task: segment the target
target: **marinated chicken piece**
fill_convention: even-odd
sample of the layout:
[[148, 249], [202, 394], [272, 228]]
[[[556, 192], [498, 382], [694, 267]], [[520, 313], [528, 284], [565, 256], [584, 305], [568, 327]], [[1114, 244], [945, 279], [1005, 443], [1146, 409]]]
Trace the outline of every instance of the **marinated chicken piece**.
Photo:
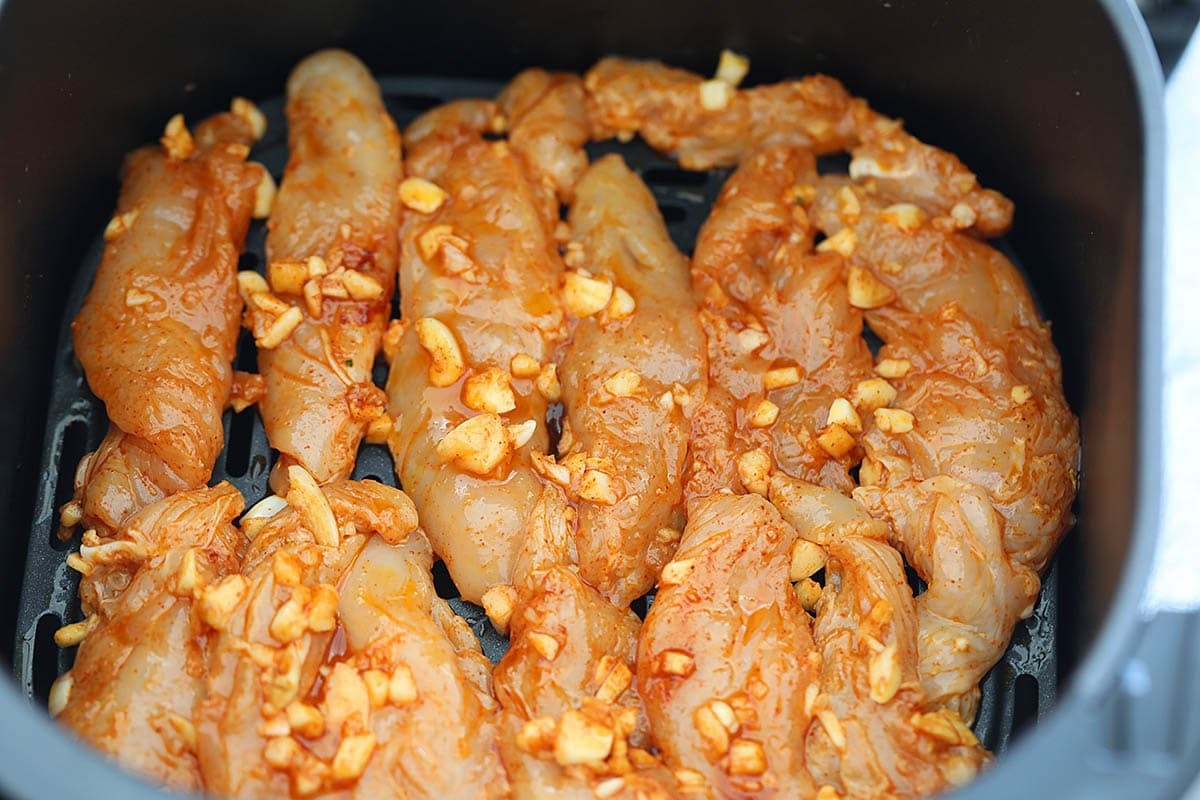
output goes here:
[[577, 76], [567, 73], [553, 73], [537, 68], [523, 71], [512, 80], [497, 99], [508, 133], [507, 141], [523, 163], [535, 187], [542, 189], [546, 196], [543, 218], [552, 226], [559, 221], [558, 202], [569, 203], [573, 200], [575, 186], [589, 165], [584, 147], [591, 133], [583, 81]]
[[911, 207], [886, 206], [881, 198], [856, 190], [861, 214], [851, 228], [836, 211], [833, 197], [845, 187], [823, 181], [814, 206], [814, 219], [831, 236], [856, 241], [851, 257], [866, 298], [868, 323], [885, 343], [875, 369], [882, 375], [859, 393], [886, 407], [864, 419], [862, 484], [891, 488], [945, 474], [983, 487], [1004, 519], [1005, 552], [1040, 573], [1072, 521], [1070, 508], [1076, 490], [1079, 449], [1078, 423], [1063, 397], [1060, 358], [1018, 272], [1000, 253], [966, 235], [940, 230]]
[[72, 327], [75, 350], [93, 392], [104, 402], [111, 427], [101, 446], [81, 464], [74, 502], [85, 526], [107, 536], [118, 530], [133, 513], [171, 494], [205, 486], [223, 444], [222, 413], [231, 398], [232, 371], [241, 309], [236, 280], [237, 261], [256, 203], [256, 191], [271, 178], [260, 165], [245, 161], [250, 146], [261, 132], [262, 116], [249, 102], [238, 99], [233, 108], [198, 125], [194, 140], [179, 115], [171, 120], [160, 145], [144, 147], [127, 157], [117, 209], [105, 231], [106, 248], [92, 287]]
[[856, 441], [863, 426], [848, 399], [857, 383], [871, 375], [871, 356], [862, 335], [862, 313], [848, 302], [843, 255], [833, 250], [811, 253], [813, 235], [804, 209], [796, 205], [796, 197], [816, 179], [814, 160], [806, 151], [771, 147], [748, 158], [727, 182], [699, 236], [692, 266], [695, 291], [703, 306], [702, 319], [708, 338], [710, 386], [709, 401], [693, 418], [693, 449], [697, 455], [688, 496], [704, 496], [721, 489], [765, 492], [766, 471], [776, 468], [796, 477], [849, 492], [854, 484], [848, 473], [862, 453]]
[[632, 612], [615, 607], [568, 569], [557, 567], [534, 576], [516, 594], [509, 649], [494, 672], [496, 695], [503, 709], [501, 749], [515, 798], [665, 798], [675, 796], [673, 775], [649, 751], [645, 717], [632, 680], [640, 622]]
[[606, 57], [593, 66], [584, 77], [594, 133], [599, 138], [640, 134], [651, 146], [676, 158], [684, 168], [701, 170], [736, 164], [761, 147], [778, 145], [824, 153], [849, 149], [856, 141], [856, 111], [866, 103], [851, 96], [837, 80], [819, 75], [775, 85], [740, 90], [731, 82], [717, 78], [707, 82], [701, 75], [655, 62]]
[[1043, 326], [1027, 287], [1019, 272], [998, 250], [973, 237], [952, 231], [915, 205], [877, 189], [856, 185], [844, 176], [823, 176], [816, 184], [808, 211], [814, 224], [848, 254], [848, 259], [861, 268], [867, 268], [881, 287], [868, 280], [861, 281], [861, 307], [872, 309], [888, 305], [930, 318], [949, 302], [956, 302], [964, 312], [997, 335], [1013, 327], [1039, 327]]
[[1035, 572], [1005, 553], [1002, 522], [986, 493], [977, 486], [943, 475], [925, 481], [890, 488], [862, 487], [854, 495], [875, 516], [890, 522], [895, 532], [893, 542], [929, 587], [917, 597], [919, 674], [927, 702], [932, 708], [951, 708], [967, 723], [974, 721], [979, 699], [977, 684], [1004, 653], [1017, 621], [1030, 615], [1041, 584]]
[[239, 568], [235, 551], [240, 537], [232, 522], [244, 507], [241, 495], [226, 482], [215, 487], [181, 492], [136, 512], [114, 541], [101, 547], [86, 547], [76, 564], [87, 582], [105, 571], [110, 579], [120, 573], [124, 578], [120, 592], [95, 605], [87, 620], [62, 629], [55, 638], [66, 647], [86, 631], [71, 671], [58, 679], [51, 691], [51, 712], [78, 736], [126, 768], [158, 784], [182, 791], [198, 791], [202, 787], [196, 755], [192, 708], [203, 689], [203, 677], [211, 636], [196, 614], [199, 588]]
[[180, 492], [146, 507], [129, 518], [124, 527], [111, 537], [100, 537], [93, 531], [85, 531], [78, 554], [69, 557], [69, 564], [81, 573], [79, 593], [84, 614], [104, 617], [108, 614], [137, 572], [146, 564], [176, 549], [199, 548], [237, 552], [238, 538], [228, 539], [228, 522], [241, 512], [245, 502], [239, 492], [226, 482], [214, 487]]
[[286, 492], [286, 468], [299, 463], [322, 484], [349, 476], [368, 425], [385, 413], [386, 397], [372, 382], [372, 371], [390, 311], [397, 267], [398, 193], [402, 173], [399, 136], [371, 74], [359, 60], [343, 51], [323, 51], [306, 58], [293, 70], [287, 85], [290, 158], [269, 219], [266, 246], [270, 292], [249, 292], [247, 321], [255, 335], [266, 392], [258, 404], [269, 440], [281, 453], [271, 483], [277, 492]]
[[815, 691], [821, 670], [821, 657], [814, 647], [809, 620], [789, 580], [796, 534], [765, 499], [757, 495], [717, 494], [691, 504], [688, 524], [674, 560], [664, 568], [657, 595], [644, 624], [638, 652], [637, 685], [647, 711], [652, 738], [662, 748], [664, 761], [673, 768], [680, 785], [714, 797], [812, 798], [818, 790], [805, 766], [805, 739], [811, 718], [807, 694]]
[[201, 589], [201, 619], [217, 632], [205, 675], [205, 695], [194, 711], [198, 759], [206, 790], [219, 796], [266, 797], [312, 794], [335, 780], [336, 762], [289, 743], [292, 730], [315, 731], [317, 724], [309, 708], [318, 678], [325, 686], [330, 678], [319, 673], [336, 639], [340, 593], [347, 572], [372, 536], [391, 544], [401, 544], [417, 527], [416, 513], [410, 501], [399, 491], [371, 481], [338, 481], [321, 488], [301, 466], [291, 466], [286, 504], [273, 497], [247, 512], [242, 521], [243, 532], [251, 539], [239, 572]]
[[794, 528], [800, 538], [826, 548], [832, 543], [851, 536], [887, 541], [892, 535], [888, 523], [872, 516], [860, 502], [838, 491], [792, 478], [776, 471], [771, 477], [769, 484], [769, 499], [779, 512], [783, 520]]
[[461, 101], [433, 110], [414, 122], [405, 135], [410, 173], [431, 184], [441, 201], [427, 213], [409, 213], [401, 229], [401, 314], [406, 323], [392, 362], [388, 386], [389, 409], [397, 424], [388, 441], [400, 479], [415, 503], [436, 554], [444, 560], [463, 598], [478, 604], [489, 587], [512, 582], [514, 565], [542, 485], [531, 464], [531, 453], [547, 452], [546, 408], [562, 391], [553, 360], [555, 346], [566, 336], [560, 298], [561, 258], [541, 218], [534, 188], [507, 143], [483, 139], [498, 109], [488, 101]]
[[840, 796], [859, 799], [924, 797], [969, 782], [991, 758], [953, 710], [927, 710], [918, 673], [918, 618], [899, 554], [884, 542], [857, 536], [840, 536], [829, 544], [825, 589], [819, 602], [813, 633], [823, 664], [818, 691], [811, 691], [803, 702], [815, 717], [809, 730], [805, 756], [812, 774], [821, 784], [832, 786]]
[[819, 155], [848, 149], [852, 153], [851, 176], [875, 180], [889, 191], [946, 220], [951, 227], [970, 229], [984, 236], [1002, 235], [1011, 225], [1013, 204], [998, 192], [981, 188], [975, 175], [952, 154], [924, 144], [903, 131], [901, 123], [876, 113], [863, 100], [852, 97], [838, 81], [822, 75], [741, 90], [733, 82], [720, 76], [711, 80], [657, 62], [604, 58], [584, 76], [594, 135], [600, 138], [641, 134], [651, 146], [672, 156], [688, 169], [705, 169], [736, 164], [764, 146], [780, 145], [809, 150]]
[[622, 609], [651, 588], [677, 544], [683, 520], [682, 479], [687, 459], [691, 409], [704, 397], [706, 380], [705, 343], [691, 298], [687, 260], [674, 248], [650, 191], [617, 155], [609, 155], [594, 163], [580, 182], [569, 219], [573, 237], [567, 245], [567, 259], [575, 269], [567, 274], [564, 294], [568, 312], [577, 319], [572, 340], [561, 360], [562, 399], [566, 410], [558, 464], [535, 461], [547, 478], [563, 482], [579, 506], [575, 547], [581, 576]]
[[327, 663], [323, 694], [310, 700], [324, 722], [324, 733], [306, 747], [331, 765], [330, 781], [345, 788], [337, 794], [357, 798], [508, 798], [508, 780], [500, 760], [489, 663], [470, 628], [435, 592], [430, 571], [432, 556], [426, 537], [416, 531], [397, 546], [372, 537], [351, 567], [340, 591], [339, 615], [347, 653]]

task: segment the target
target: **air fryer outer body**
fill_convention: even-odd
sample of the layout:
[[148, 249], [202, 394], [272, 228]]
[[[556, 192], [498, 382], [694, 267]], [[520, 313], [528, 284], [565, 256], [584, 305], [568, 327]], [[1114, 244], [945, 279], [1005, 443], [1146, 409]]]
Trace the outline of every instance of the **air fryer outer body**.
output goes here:
[[[74, 273], [115, 202], [117, 169], [124, 152], [159, 135], [163, 121], [180, 110], [191, 120], [226, 104], [233, 93], [259, 98], [280, 94], [288, 69], [304, 55], [323, 46], [346, 46], [379, 73], [504, 78], [529, 65], [581, 70], [608, 53], [658, 58], [707, 73], [722, 46], [750, 54], [754, 83], [818, 71], [834, 75], [927, 141], [945, 146], [1017, 203], [1017, 222], [1009, 241], [1020, 256], [1062, 352], [1067, 397], [1081, 418], [1085, 450], [1076, 529], [1061, 549], [1062, 602], [1070, 606], [1058, 653], [1066, 685], [1055, 711], [961, 796], [965, 798], [1173, 796], [1195, 771], [1199, 693], [1179, 695], [1178, 671], [1200, 647], [1195, 618], [1142, 620], [1137, 611], [1156, 534], [1158, 504], [1161, 193], [1162, 149], [1161, 76], [1135, 9], [1120, 0], [988, 3], [902, 0], [611, 3], [604, 0], [428, 3], [348, 2], [167, 3], [0, 0], [0, 380], [10, 388], [0, 414], [0, 515], [10, 526], [0, 545], [0, 642], [9, 643], [35, 490], [56, 337]], [[67, 738], [9, 685], [0, 685], [0, 788], [19, 797], [161, 796]]]

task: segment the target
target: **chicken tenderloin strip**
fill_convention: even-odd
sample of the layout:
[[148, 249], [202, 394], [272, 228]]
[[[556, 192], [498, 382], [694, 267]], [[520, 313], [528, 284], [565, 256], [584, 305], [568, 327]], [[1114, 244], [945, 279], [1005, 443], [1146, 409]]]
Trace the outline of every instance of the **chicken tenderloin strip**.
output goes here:
[[810, 191], [816, 178], [814, 159], [807, 151], [772, 146], [749, 156], [727, 181], [699, 235], [692, 263], [693, 282], [708, 343], [710, 397], [693, 419], [694, 465], [688, 488], [689, 497], [702, 497], [722, 489], [766, 492], [766, 476], [774, 469], [848, 493], [854, 485], [848, 473], [861, 457], [859, 413], [852, 402], [857, 384], [871, 376], [871, 356], [862, 336], [862, 312], [851, 304], [847, 289], [845, 260], [838, 251], [820, 246], [812, 253], [813, 233], [805, 209], [796, 202]]
[[575, 186], [587, 168], [588, 161], [584, 146], [592, 134], [582, 79], [569, 73], [553, 73], [534, 68], [520, 72], [507, 86], [496, 99], [508, 134], [507, 141], [523, 163], [533, 184], [544, 193], [543, 218], [552, 231], [559, 221], [558, 203], [569, 203], [573, 200]]
[[470, 627], [436, 594], [431, 574], [432, 554], [425, 536], [416, 530], [397, 545], [373, 536], [350, 568], [340, 591], [339, 616], [346, 643], [346, 654], [327, 661], [328, 676], [323, 695], [312, 704], [325, 721], [325, 734], [308, 749], [330, 761], [332, 783], [346, 787], [339, 795], [365, 800], [387, 797], [439, 800], [446, 798], [508, 798], [508, 779], [500, 760], [495, 700], [491, 688], [491, 667]]
[[224, 797], [274, 797], [311, 794], [335, 782], [337, 759], [326, 753], [315, 753], [292, 735], [305, 740], [320, 737], [310, 695], [338, 632], [340, 595], [347, 573], [369, 541], [376, 537], [390, 544], [400, 544], [417, 528], [416, 514], [410, 501], [399, 491], [371, 481], [338, 481], [321, 488], [301, 466], [289, 467], [289, 492], [286, 499], [273, 495], [248, 511], [241, 520], [242, 533], [250, 540], [239, 571], [201, 589], [201, 619], [216, 632], [204, 676], [205, 690], [194, 711], [196, 750], [206, 791]]
[[[899, 538], [886, 521], [873, 517], [859, 502], [838, 492], [777, 473], [771, 477], [770, 499], [804, 542], [794, 551], [792, 579], [801, 578], [796, 590], [804, 598], [816, 592], [814, 637], [823, 657], [820, 690], [805, 698], [816, 716], [808, 733], [807, 759], [814, 776], [848, 798], [922, 797], [968, 782], [990, 759], [956, 711], [944, 709], [939, 692], [927, 692], [931, 677], [926, 656], [929, 640], [923, 607], [928, 591], [914, 602], [899, 553], [891, 545]], [[824, 590], [802, 575], [825, 567]], [[971, 582], [972, 595], [985, 607], [988, 594]], [[953, 548], [955, 530], [934, 546]], [[940, 585], [935, 595], [945, 595], [949, 587]], [[951, 576], [938, 574], [938, 579], [953, 583]], [[944, 599], [937, 608], [948, 608]]]
[[287, 82], [289, 160], [268, 223], [266, 249], [269, 286], [247, 274], [247, 324], [254, 332], [265, 391], [258, 405], [270, 444], [281, 452], [271, 482], [277, 492], [286, 493], [287, 467], [300, 464], [322, 484], [350, 476], [360, 443], [370, 426], [385, 414], [386, 398], [372, 382], [372, 371], [387, 322], [395, 283], [401, 166], [399, 136], [374, 79], [364, 65], [348, 53], [332, 50], [311, 55], [294, 68]]
[[923, 143], [905, 132], [900, 122], [880, 115], [859, 98], [852, 97], [836, 79], [821, 75], [746, 89], [736, 88], [749, 64], [736, 69], [740, 74], [705, 80], [699, 75], [651, 61], [638, 61], [609, 57], [598, 62], [584, 77], [595, 136], [602, 138], [640, 133], [652, 147], [676, 157], [684, 168], [699, 169], [733, 165], [763, 146], [783, 145], [823, 154], [847, 150], [853, 154], [849, 172], [857, 179], [874, 180], [889, 191], [926, 209], [950, 229], [969, 229], [987, 237], [1003, 234], [1011, 225], [1014, 204], [996, 191], [981, 188], [976, 177], [954, 155]]
[[1040, 586], [1038, 574], [1004, 551], [1003, 521], [981, 487], [942, 474], [928, 480], [884, 489], [872, 486], [855, 489], [854, 496], [876, 517], [887, 520], [895, 531], [892, 541], [928, 586], [917, 599], [921, 683], [931, 706], [954, 709], [968, 724], [976, 718], [980, 694], [977, 684], [1005, 652], [1017, 622], [1031, 616]]
[[508, 650], [494, 672], [496, 695], [502, 707], [501, 750], [512, 784], [514, 798], [591, 798], [596, 796], [645, 800], [675, 797], [673, 776], [649, 750], [647, 725], [633, 677], [640, 622], [632, 611], [618, 609], [566, 567], [555, 567], [534, 576], [518, 590]]
[[[879, 354], [874, 390], [888, 401], [864, 421], [862, 484], [892, 488], [944, 474], [984, 488], [1004, 520], [1005, 552], [1040, 573], [1073, 520], [1070, 509], [1078, 483], [1079, 427], [1063, 395], [1061, 359], [1018, 271], [1000, 252], [967, 235], [941, 229], [914, 205], [889, 203], [892, 198], [830, 178], [822, 178], [811, 211], [815, 223], [832, 238], [844, 242], [871, 328], [885, 343]], [[859, 213], [851, 219], [841, 212], [838, 197], [852, 192]]]
[[403, 332], [392, 360], [388, 386], [389, 409], [397, 424], [388, 441], [402, 485], [415, 502], [435, 553], [443, 559], [464, 599], [478, 604], [491, 586], [513, 583], [513, 570], [543, 486], [532, 466], [531, 453], [547, 451], [546, 409], [562, 392], [553, 355], [567, 333], [559, 292], [563, 269], [561, 257], [540, 213], [536, 191], [508, 143], [483, 138], [498, 113], [494, 102], [458, 101], [426, 113], [405, 131], [408, 171], [434, 201], [406, 217], [402, 227], [400, 280]]
[[816, 718], [809, 731], [806, 758], [817, 779], [835, 787], [842, 796], [865, 800], [926, 797], [968, 783], [992, 759], [954, 711], [927, 706], [918, 673], [917, 615], [899, 553], [884, 542], [850, 535], [830, 543], [826, 572], [826, 587], [819, 603], [813, 634], [823, 660], [820, 689], [811, 703]]
[[565, 258], [574, 269], [567, 273], [563, 299], [575, 323], [572, 340], [562, 356], [560, 374], [565, 415], [558, 460], [535, 457], [534, 465], [545, 478], [562, 484], [579, 509], [574, 551], [582, 577], [622, 609], [650, 589], [676, 546], [683, 519], [682, 481], [687, 459], [691, 409], [704, 398], [706, 380], [705, 343], [691, 298], [687, 260], [673, 246], [651, 193], [619, 156], [609, 155], [592, 164], [578, 185], [569, 220], [572, 233]]
[[72, 327], [74, 347], [92, 391], [104, 402], [111, 428], [99, 448], [80, 463], [74, 500], [63, 510], [64, 528], [78, 521], [103, 535], [115, 533], [134, 512], [171, 494], [205, 486], [223, 444], [222, 414], [230, 399], [241, 306], [236, 281], [237, 260], [261, 189], [267, 197], [273, 185], [264, 167], [246, 160], [250, 145], [264, 132], [263, 115], [248, 101], [238, 99], [233, 108], [198, 125], [193, 138], [178, 115], [169, 122], [161, 144], [136, 150], [126, 159], [117, 209], [106, 229], [104, 255], [93, 284]]
[[816, 691], [821, 672], [821, 656], [814, 646], [810, 621], [790, 581], [796, 533], [764, 498], [757, 495], [716, 494], [690, 504], [688, 523], [674, 559], [664, 567], [656, 598], [646, 618], [638, 648], [637, 683], [649, 720], [651, 733], [683, 789], [714, 797], [812, 798], [819, 789], [805, 766], [805, 743], [813, 706], [805, 698]]
[[180, 492], [136, 512], [116, 537], [103, 545], [84, 544], [80, 554], [69, 560], [95, 586], [83, 596], [88, 619], [60, 629], [55, 638], [60, 646], [80, 645], [73, 668], [56, 681], [50, 693], [50, 711], [72, 732], [126, 768], [154, 782], [181, 791], [199, 791], [203, 786], [196, 756], [192, 709], [203, 690], [203, 675], [212, 638], [211, 630], [200, 621], [201, 587], [237, 571], [240, 536], [231, 522], [243, 509], [243, 497], [228, 483], [214, 487]]

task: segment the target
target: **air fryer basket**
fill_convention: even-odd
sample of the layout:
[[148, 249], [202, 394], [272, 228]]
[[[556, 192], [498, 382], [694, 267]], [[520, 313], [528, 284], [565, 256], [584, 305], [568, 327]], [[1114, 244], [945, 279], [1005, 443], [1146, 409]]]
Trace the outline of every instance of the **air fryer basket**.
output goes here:
[[[1157, 397], [1160, 102], [1157, 68], [1133, 11], [1119, 2], [968, 4], [901, 2], [611, 5], [595, 0], [565, 8], [544, 2], [411, 4], [218, 3], [180, 13], [157, 4], [109, 3], [101, 17], [84, 2], [50, 9], [13, 0], [0, 6], [0, 185], [6, 213], [0, 216], [0, 374], [12, 388], [0, 422], [0, 505], [12, 527], [4, 557], [2, 642], [12, 642], [17, 691], [0, 686], [0, 785], [22, 796], [150, 793], [56, 732], [22, 697], [42, 707], [49, 684], [74, 656], [53, 646], [53, 629], [78, 615], [75, 575], [64, 565], [70, 546], [54, 537], [55, 510], [69, 495], [74, 465], [105, 433], [104, 409], [88, 390], [70, 348], [68, 326], [100, 257], [99, 233], [115, 198], [114, 172], [123, 152], [157, 135], [162, 120], [179, 109], [193, 120], [239, 93], [264, 101], [271, 131], [254, 153], [278, 176], [286, 156], [280, 90], [288, 67], [313, 48], [337, 44], [360, 54], [378, 74], [416, 76], [382, 80], [389, 107], [401, 125], [445, 98], [494, 94], [501, 80], [527, 65], [582, 69], [607, 51], [658, 57], [705, 72], [722, 45], [749, 52], [756, 82], [814, 71], [829, 71], [930, 142], [946, 146], [1018, 203], [1017, 225], [1006, 246], [1024, 267], [1063, 352], [1068, 399], [1081, 416], [1085, 447], [1078, 523], [1048, 575], [1033, 618], [1018, 628], [1009, 652], [986, 679], [978, 731], [985, 743], [1003, 753], [1013, 732], [1039, 721], [965, 796], [996, 797], [1024, 789], [1045, 796], [1124, 796], [1127, 785], [1148, 796], [1171, 796], [1200, 740], [1199, 696], [1186, 679], [1200, 665], [1200, 632], [1194, 618], [1160, 619], [1141, 629], [1135, 606], [1145, 577], [1157, 509]], [[677, 243], [687, 251], [726, 173], [688, 174], [636, 143], [620, 150], [653, 188]], [[226, 416], [227, 445], [214, 476], [229, 479], [253, 502], [265, 493], [271, 455], [255, 411]], [[383, 447], [367, 446], [354, 475], [395, 481]], [[455, 600], [495, 658], [504, 645], [477, 608]], [[245, 265], [261, 260], [264, 229], [255, 223]], [[242, 346], [237, 368], [254, 369], [253, 346]], [[1067, 689], [1052, 710], [1060, 678]]]

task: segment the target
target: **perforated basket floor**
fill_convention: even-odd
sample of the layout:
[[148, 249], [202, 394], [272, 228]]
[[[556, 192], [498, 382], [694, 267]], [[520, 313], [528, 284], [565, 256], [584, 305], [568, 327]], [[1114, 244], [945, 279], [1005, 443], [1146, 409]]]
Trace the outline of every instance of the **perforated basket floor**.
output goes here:
[[[44, 451], [19, 609], [14, 667], [19, 684], [32, 701], [44, 706], [51, 683], [72, 665], [76, 649], [59, 650], [52, 638], [57, 627], [82, 618], [77, 596], [78, 574], [66, 566], [66, 556], [78, 547], [78, 537], [65, 543], [57, 538], [57, 509], [71, 497], [74, 471], [81, 456], [97, 448], [109, 425], [102, 404], [88, 389], [71, 344], [70, 322], [80, 307], [100, 261], [103, 244], [100, 229], [72, 289], [55, 356], [54, 381], [47, 418]], [[984, 679], [976, 731], [984, 746], [1003, 753], [1014, 734], [1049, 711], [1055, 697], [1057, 681], [1058, 570], [1052, 562], [1032, 617], [1018, 625], [1006, 654]], [[589, 147], [592, 156], [618, 151], [653, 191], [677, 247], [690, 254], [699, 229], [729, 172], [721, 169], [705, 173], [685, 172], [638, 141], [627, 144], [603, 143]], [[250, 506], [268, 493], [267, 479], [275, 459], [255, 409], [236, 414], [227, 410], [224, 420], [226, 446], [216, 464], [212, 481], [228, 480], [242, 492]], [[402, 129], [424, 110], [454, 98], [495, 96], [501, 86], [491, 82], [401, 77], [380, 80], [388, 107]], [[481, 608], [462, 600], [441, 563], [434, 570], [436, 590], [471, 624], [493, 662], [502, 656], [508, 643], [491, 626]], [[255, 147], [251, 158], [263, 162], [279, 180], [287, 157], [282, 97], [259, 104], [269, 121], [267, 136]], [[390, 455], [383, 445], [363, 445], [352, 476], [397, 485]], [[241, 268], [263, 270], [265, 225], [256, 220], [250, 230]], [[243, 330], [235, 368], [256, 372], [256, 354], [252, 339]], [[387, 372], [382, 362], [376, 365], [375, 381], [382, 386]], [[845, 160], [827, 159], [822, 167], [844, 170]], [[652, 598], [646, 597], [633, 604], [643, 616]]]

